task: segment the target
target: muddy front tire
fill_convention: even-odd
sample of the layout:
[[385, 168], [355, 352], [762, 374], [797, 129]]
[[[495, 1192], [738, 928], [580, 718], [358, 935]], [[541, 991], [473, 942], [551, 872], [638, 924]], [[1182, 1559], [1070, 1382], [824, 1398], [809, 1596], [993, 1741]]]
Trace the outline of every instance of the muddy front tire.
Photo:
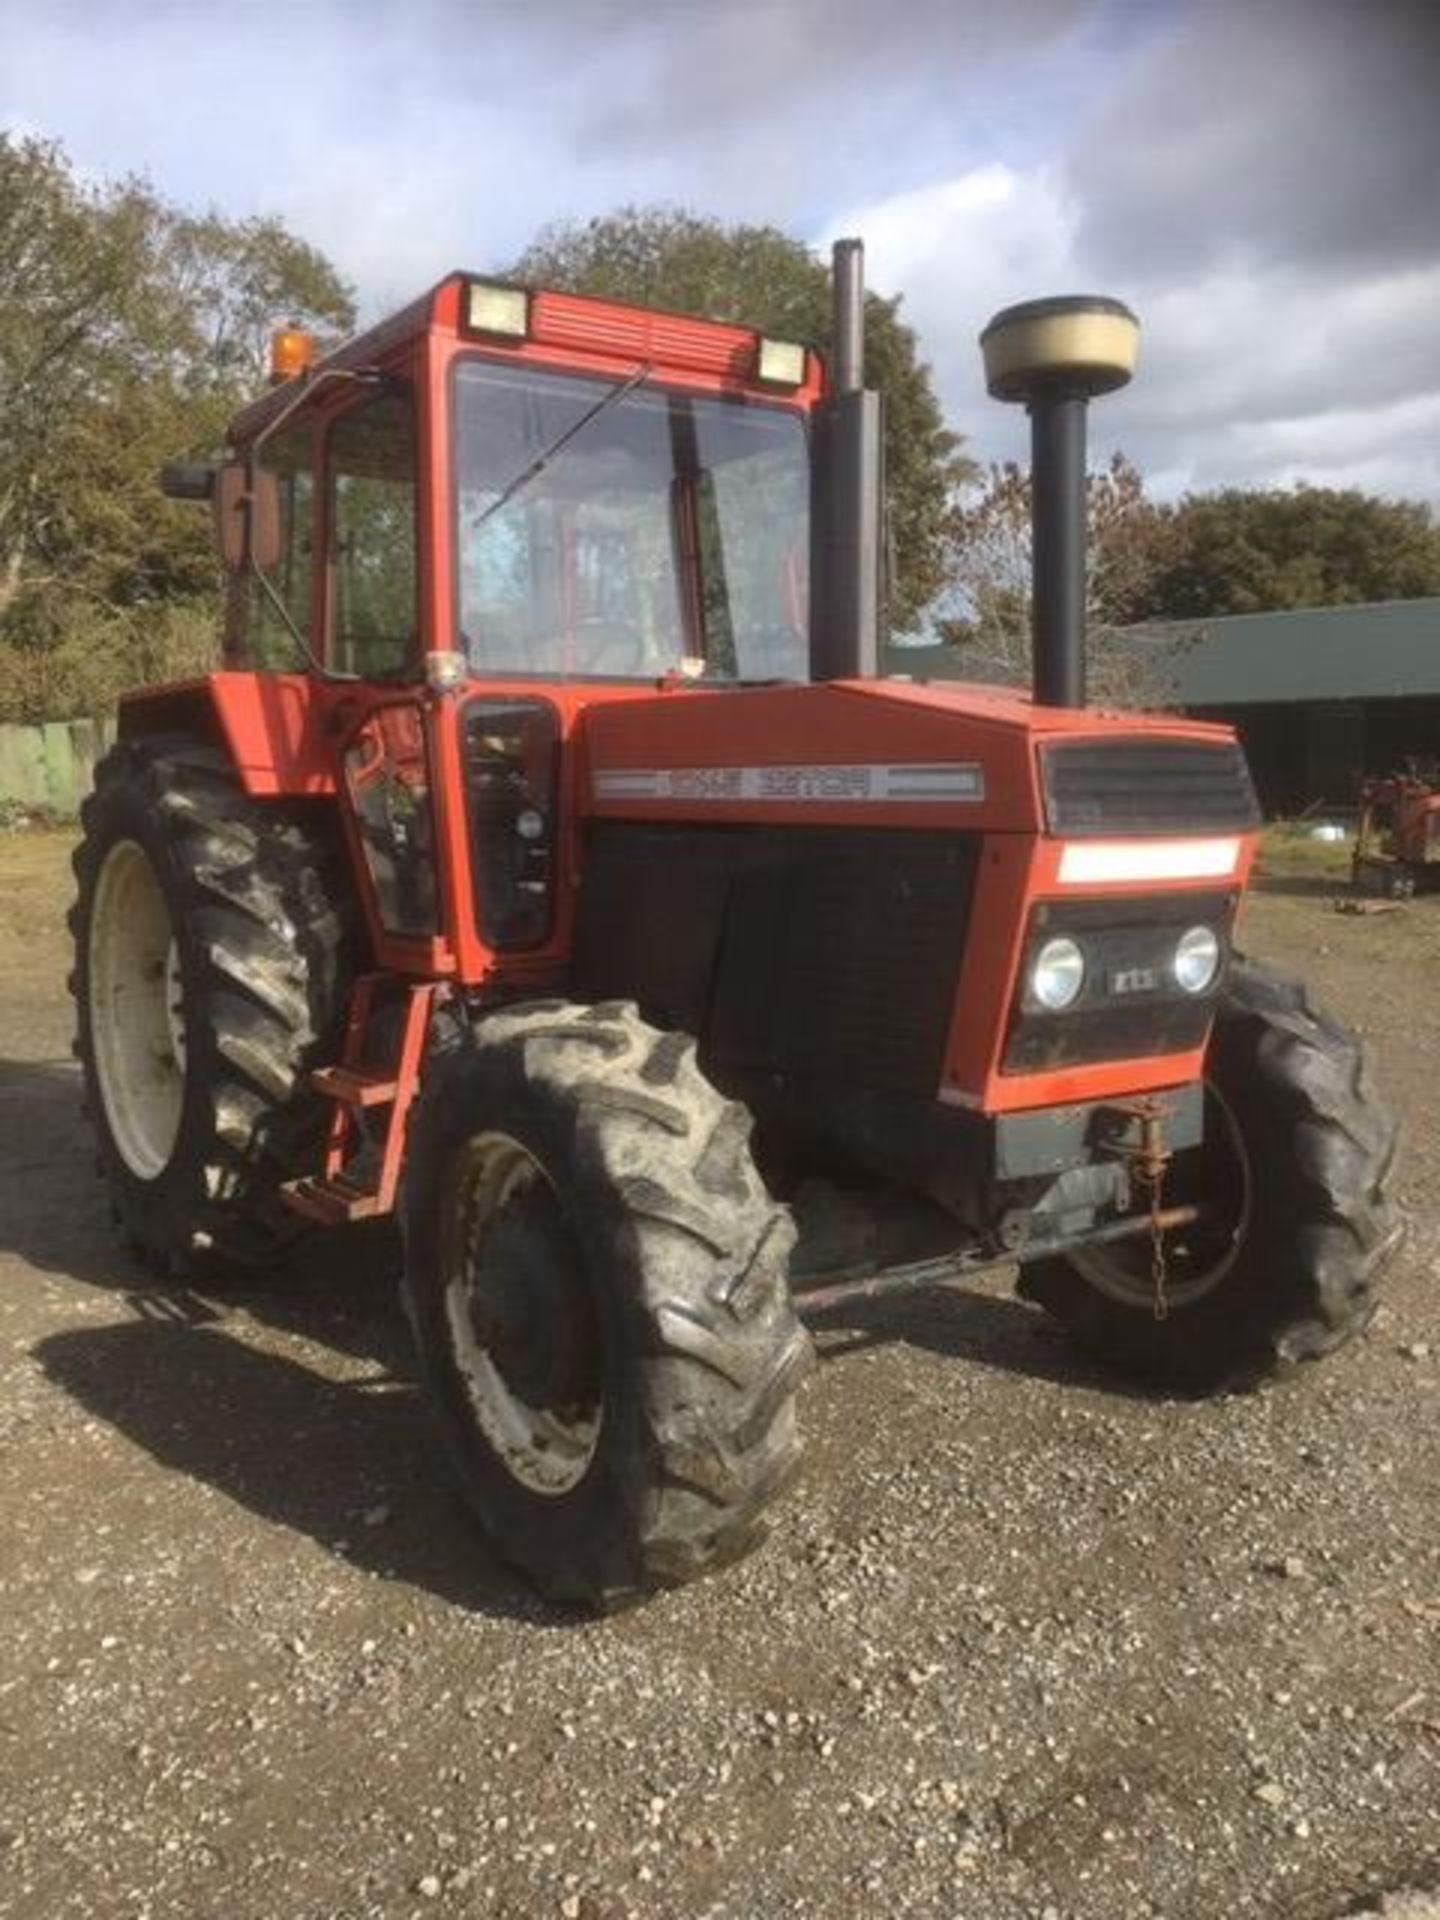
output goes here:
[[247, 798], [226, 756], [187, 738], [168, 737], [119, 743], [102, 761], [81, 815], [85, 835], [74, 857], [78, 896], [73, 912], [77, 1046], [100, 1163], [122, 1232], [137, 1253], [158, 1271], [174, 1275], [200, 1260], [259, 1265], [286, 1251], [302, 1227], [278, 1196], [279, 1184], [311, 1165], [325, 1108], [304, 1077], [334, 1033], [349, 986], [345, 922], [332, 845], [322, 824], [282, 805]]
[[1249, 1386], [1336, 1349], [1367, 1323], [1373, 1310], [1372, 1283], [1402, 1233], [1389, 1191], [1397, 1134], [1396, 1121], [1372, 1093], [1359, 1038], [1313, 1006], [1302, 984], [1253, 961], [1234, 964], [1216, 1023], [1207, 1067], [1206, 1146], [1178, 1159], [1166, 1181], [1166, 1198], [1217, 1210], [1225, 1225], [1209, 1239], [1188, 1229], [1171, 1238], [1167, 1317], [1156, 1319], [1148, 1243], [1132, 1242], [1023, 1266], [1018, 1291], [1046, 1308], [1089, 1353], [1129, 1375], [1195, 1392]]
[[412, 1123], [401, 1203], [406, 1293], [422, 1366], [460, 1489], [498, 1553], [553, 1600], [608, 1608], [689, 1579], [746, 1550], [761, 1537], [767, 1507], [799, 1462], [794, 1393], [811, 1360], [811, 1347], [791, 1308], [786, 1271], [794, 1233], [787, 1213], [771, 1200], [750, 1159], [746, 1110], [721, 1098], [699, 1071], [690, 1039], [648, 1027], [631, 1006], [536, 1003], [491, 1014], [432, 1059]]

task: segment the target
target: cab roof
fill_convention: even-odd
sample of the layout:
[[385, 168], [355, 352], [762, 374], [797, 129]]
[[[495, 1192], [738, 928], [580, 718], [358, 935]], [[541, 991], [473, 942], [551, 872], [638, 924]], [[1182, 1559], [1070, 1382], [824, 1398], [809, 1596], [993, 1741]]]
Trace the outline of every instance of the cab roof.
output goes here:
[[[231, 422], [230, 439], [243, 445], [295, 400], [298, 384], [313, 385], [322, 372], [355, 372], [377, 365], [399, 349], [433, 331], [452, 338], [472, 337], [463, 320], [465, 288], [473, 283], [515, 287], [528, 296], [528, 328], [518, 347], [534, 347], [581, 367], [651, 364], [660, 375], [700, 375], [738, 389], [759, 388], [760, 329], [604, 298], [539, 288], [456, 270], [400, 310], [321, 357], [303, 376], [275, 386], [244, 408]], [[806, 346], [805, 378], [794, 397], [808, 404], [820, 396], [825, 378], [820, 352]]]

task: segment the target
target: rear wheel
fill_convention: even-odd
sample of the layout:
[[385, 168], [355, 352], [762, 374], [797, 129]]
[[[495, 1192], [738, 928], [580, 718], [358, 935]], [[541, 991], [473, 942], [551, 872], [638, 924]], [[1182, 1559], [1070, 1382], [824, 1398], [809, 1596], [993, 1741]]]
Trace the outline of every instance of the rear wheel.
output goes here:
[[72, 980], [87, 1104], [118, 1221], [136, 1251], [163, 1272], [180, 1271], [205, 1252], [250, 1264], [274, 1258], [302, 1230], [280, 1200], [279, 1184], [309, 1166], [325, 1107], [305, 1084], [305, 1070], [334, 1031], [350, 982], [332, 846], [321, 828], [280, 804], [250, 801], [223, 755], [186, 738], [122, 742], [101, 762], [82, 814], [84, 838], [75, 856], [78, 896], [71, 917], [77, 962]]
[[770, 1199], [750, 1160], [748, 1114], [716, 1093], [697, 1068], [691, 1040], [649, 1028], [631, 1006], [542, 1003], [491, 1014], [431, 1062], [412, 1123], [402, 1204], [407, 1296], [422, 1364], [461, 1489], [499, 1553], [554, 1599], [612, 1607], [660, 1585], [678, 1584], [747, 1549], [760, 1537], [765, 1509], [799, 1462], [794, 1395], [812, 1355], [787, 1294], [790, 1217]]
[[1207, 1067], [1204, 1145], [1178, 1158], [1165, 1181], [1164, 1204], [1197, 1204], [1204, 1220], [1165, 1237], [1164, 1319], [1158, 1319], [1149, 1242], [1121, 1242], [1022, 1267], [1018, 1291], [1045, 1307], [1089, 1352], [1129, 1373], [1193, 1390], [1247, 1385], [1332, 1351], [1367, 1323], [1373, 1308], [1371, 1284], [1401, 1232], [1389, 1195], [1397, 1125], [1371, 1091], [1358, 1038], [1312, 1006], [1302, 985], [1251, 961], [1235, 963], [1217, 1020]]

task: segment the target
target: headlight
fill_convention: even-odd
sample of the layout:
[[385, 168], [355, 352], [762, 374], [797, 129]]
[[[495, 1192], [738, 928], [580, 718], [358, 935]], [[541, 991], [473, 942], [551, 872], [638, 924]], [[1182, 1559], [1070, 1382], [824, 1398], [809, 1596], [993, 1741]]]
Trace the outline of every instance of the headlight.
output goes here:
[[1035, 999], [1048, 1010], [1059, 1011], [1069, 1007], [1079, 995], [1085, 977], [1085, 962], [1081, 948], [1074, 940], [1060, 935], [1046, 941], [1035, 956], [1030, 979], [1030, 989]]
[[1220, 942], [1214, 930], [1207, 926], [1196, 925], [1186, 930], [1177, 941], [1172, 967], [1175, 981], [1186, 992], [1196, 994], [1206, 991], [1214, 981], [1219, 970], [1221, 955]]

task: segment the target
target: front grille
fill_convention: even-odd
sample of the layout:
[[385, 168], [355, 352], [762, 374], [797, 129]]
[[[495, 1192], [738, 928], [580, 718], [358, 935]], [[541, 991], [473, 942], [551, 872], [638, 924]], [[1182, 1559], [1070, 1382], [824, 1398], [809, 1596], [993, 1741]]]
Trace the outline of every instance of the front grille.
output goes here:
[[1258, 805], [1243, 753], [1237, 744], [1148, 738], [1045, 744], [1040, 749], [1041, 772], [1049, 831], [1057, 835], [1237, 832], [1259, 825]]
[[[1236, 897], [1229, 894], [1178, 893], [1162, 896], [1049, 903], [1036, 906], [1028, 926], [1019, 985], [1003, 1059], [1003, 1072], [1037, 1073], [1065, 1066], [1154, 1057], [1191, 1050], [1204, 1042], [1224, 978], [1224, 964], [1212, 986], [1201, 994], [1188, 994], [1175, 983], [1168, 967], [1180, 932], [1187, 927], [1206, 923], [1220, 935], [1223, 954], [1228, 948]], [[1052, 1012], [1034, 1001], [1027, 988], [1039, 946], [1060, 933], [1077, 940], [1086, 956], [1086, 978], [1078, 999], [1067, 1009]]]
[[603, 821], [588, 836], [577, 933], [577, 981], [586, 998], [633, 997], [656, 1024], [681, 1028], [699, 1038], [704, 1065], [724, 1086], [737, 1072], [824, 1079], [852, 1087], [932, 1095], [939, 1082], [979, 857], [979, 837], [893, 829], [675, 826]]

